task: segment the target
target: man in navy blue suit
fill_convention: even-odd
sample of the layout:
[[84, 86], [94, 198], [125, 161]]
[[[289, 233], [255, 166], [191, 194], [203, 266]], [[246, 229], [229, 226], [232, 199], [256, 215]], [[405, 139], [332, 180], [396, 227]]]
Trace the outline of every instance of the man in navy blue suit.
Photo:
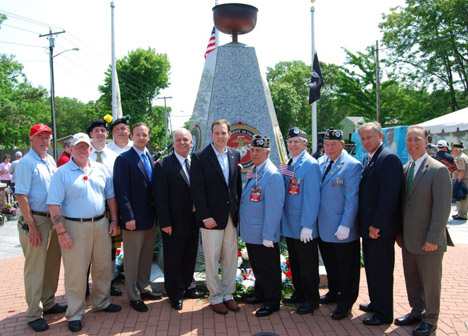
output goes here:
[[120, 214], [122, 218], [122, 235], [124, 247], [124, 258], [126, 285], [131, 306], [138, 312], [149, 311], [143, 300], [154, 300], [161, 299], [162, 295], [154, 291], [150, 281], [151, 270], [154, 246], [156, 238], [156, 217], [153, 204], [153, 194], [151, 182], [153, 167], [153, 160], [146, 147], [150, 139], [150, 129], [145, 123], [139, 122], [132, 127], [131, 137], [133, 141], [133, 147], [117, 157], [114, 167], [114, 188]]
[[394, 247], [396, 236], [401, 230], [401, 200], [400, 196], [403, 179], [403, 170], [401, 161], [393, 150], [383, 144], [383, 135], [381, 125], [377, 122], [370, 122], [361, 126], [358, 132], [364, 149], [369, 153], [365, 160], [360, 184], [359, 197], [358, 225], [359, 233], [362, 238], [363, 254], [370, 300], [369, 304], [360, 304], [360, 309], [367, 312], [373, 313], [373, 315], [364, 319], [363, 323], [367, 325], [379, 325], [393, 322], [393, 289]]

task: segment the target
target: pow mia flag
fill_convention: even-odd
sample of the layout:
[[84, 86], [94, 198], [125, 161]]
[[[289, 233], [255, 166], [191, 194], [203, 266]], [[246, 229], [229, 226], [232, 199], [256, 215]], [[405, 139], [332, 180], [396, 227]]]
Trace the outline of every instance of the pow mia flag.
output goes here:
[[323, 85], [323, 78], [322, 76], [318, 58], [317, 53], [315, 53], [313, 61], [312, 73], [310, 85], [309, 98], [309, 104], [311, 104], [320, 98], [320, 89]]

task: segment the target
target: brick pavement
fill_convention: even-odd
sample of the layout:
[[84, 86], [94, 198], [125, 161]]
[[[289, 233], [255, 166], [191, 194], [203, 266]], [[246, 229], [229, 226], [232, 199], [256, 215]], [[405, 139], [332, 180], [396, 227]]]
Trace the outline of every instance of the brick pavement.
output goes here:
[[[294, 307], [282, 306], [280, 312], [265, 318], [258, 319], [252, 314], [259, 305], [254, 306], [241, 304], [241, 311], [223, 316], [213, 313], [206, 300], [184, 300], [184, 309], [178, 312], [170, 308], [167, 298], [149, 303], [149, 313], [137, 313], [128, 305], [124, 286], [120, 286], [124, 293], [122, 297], [112, 298], [112, 302], [123, 305], [122, 311], [115, 314], [89, 311], [89, 306], [83, 322], [84, 326], [81, 335], [202, 335], [206, 336], [215, 335], [219, 336], [252, 335], [259, 332], [273, 332], [279, 335], [289, 336], [298, 335], [411, 335], [411, 328], [392, 325], [373, 327], [364, 326], [361, 322], [368, 314], [358, 310], [358, 304], [368, 302], [367, 290], [364, 270], [362, 270], [359, 297], [352, 311], [352, 317], [341, 321], [334, 321], [329, 317], [335, 305], [322, 306], [312, 315], [303, 316], [295, 314]], [[458, 244], [456, 248], [450, 248], [445, 255], [441, 311], [438, 329], [434, 335], [468, 335], [468, 330], [465, 324], [468, 320], [468, 245]], [[0, 335], [31, 335], [35, 334], [27, 324], [24, 316], [26, 308], [23, 285], [22, 270], [24, 259], [20, 257], [0, 261], [0, 284], [2, 291], [0, 303]], [[395, 317], [401, 316], [409, 312], [403, 274], [400, 248], [396, 247], [395, 288], [394, 294], [395, 308]], [[49, 330], [39, 335], [66, 335], [71, 334], [68, 330], [66, 320], [62, 315], [45, 316], [50, 326]], [[65, 302], [64, 293], [63, 272], [61, 276], [57, 294], [58, 302]], [[327, 289], [321, 289], [321, 294], [325, 293]]]

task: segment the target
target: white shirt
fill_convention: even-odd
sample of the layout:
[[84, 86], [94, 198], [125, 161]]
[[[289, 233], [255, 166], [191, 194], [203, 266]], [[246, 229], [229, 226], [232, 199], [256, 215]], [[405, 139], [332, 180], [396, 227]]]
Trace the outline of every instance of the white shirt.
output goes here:
[[116, 145], [114, 141], [113, 141], [107, 145], [107, 149], [108, 148], [113, 151], [118, 155], [129, 150], [133, 145], [133, 141], [129, 140], [129, 141], [125, 147], [123, 148], [120, 147]]
[[[102, 162], [101, 162], [106, 168], [109, 172], [112, 177], [113, 173], [114, 163], [118, 155], [113, 151], [107, 147], [106, 145], [101, 152], [101, 158]], [[89, 157], [93, 161], [97, 162], [97, 153], [96, 155], [97, 150], [92, 146], [91, 145], [92, 149], [91, 153]]]
[[[423, 162], [426, 158], [428, 156], [426, 152], [424, 155], [415, 161], [411, 158], [412, 159], [409, 167], [411, 167], [412, 163], [415, 162], [414, 173], [413, 180], [416, 175], [419, 169]], [[409, 173], [409, 170], [408, 171]]]
[[189, 154], [187, 157], [184, 157], [180, 155], [176, 152], [174, 150], [174, 153], [180, 164], [185, 173], [188, 180], [189, 182], [190, 180], [190, 174], [187, 170], [187, 168], [185, 162], [186, 158], [188, 160], [189, 164], [191, 163], [190, 156]]
[[224, 149], [226, 150], [222, 153], [219, 153], [216, 149], [212, 142], [211, 145], [217, 157], [219, 163], [223, 172], [223, 174], [225, 178], [226, 184], [229, 185], [229, 165], [227, 148]]

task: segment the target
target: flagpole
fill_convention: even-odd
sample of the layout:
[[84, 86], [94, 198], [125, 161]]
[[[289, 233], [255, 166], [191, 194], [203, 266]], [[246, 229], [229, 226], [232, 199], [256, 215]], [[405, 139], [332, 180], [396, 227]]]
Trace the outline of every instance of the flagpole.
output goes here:
[[111, 103], [112, 107], [112, 114], [113, 120], [117, 119], [117, 87], [118, 83], [117, 82], [116, 71], [115, 48], [114, 25], [114, 1], [112, 0], [110, 4], [111, 10], [111, 42], [112, 64], [112, 80], [111, 84], [112, 88], [112, 99]]
[[[312, 115], [311, 119], [312, 135], [312, 153], [315, 153], [317, 149], [317, 113], [316, 102], [315, 100], [312, 104]], [[311, 41], [312, 55], [311, 70], [313, 71], [314, 58], [316, 50], [315, 49], [314, 23], [314, 16], [315, 8], [313, 4], [314, 4], [315, 0], [311, 0], [312, 4], [310, 11], [311, 13]]]
[[[217, 49], [219, 45], [219, 34], [217, 29], [215, 29], [215, 48]], [[219, 5], [218, 4], [218, 0], [215, 0], [215, 6]]]

